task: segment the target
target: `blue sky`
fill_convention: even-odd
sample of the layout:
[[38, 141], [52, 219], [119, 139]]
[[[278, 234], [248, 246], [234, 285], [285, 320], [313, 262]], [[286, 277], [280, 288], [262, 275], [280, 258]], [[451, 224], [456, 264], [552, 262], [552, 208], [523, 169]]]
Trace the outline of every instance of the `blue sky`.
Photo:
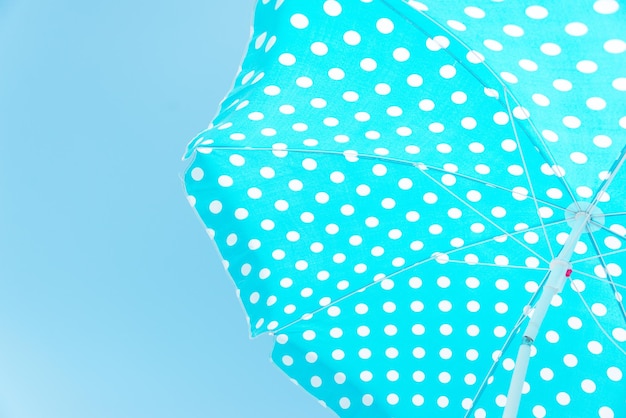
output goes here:
[[249, 34], [253, 0], [213, 1], [81, 0], [33, 1], [0, 0], [0, 418], [209, 417], [233, 418], [268, 417], [320, 418], [332, 415], [270, 363], [271, 338], [249, 339], [245, 316], [208, 237], [186, 201], [180, 178], [186, 165], [180, 159], [188, 140], [208, 124], [234, 77]]

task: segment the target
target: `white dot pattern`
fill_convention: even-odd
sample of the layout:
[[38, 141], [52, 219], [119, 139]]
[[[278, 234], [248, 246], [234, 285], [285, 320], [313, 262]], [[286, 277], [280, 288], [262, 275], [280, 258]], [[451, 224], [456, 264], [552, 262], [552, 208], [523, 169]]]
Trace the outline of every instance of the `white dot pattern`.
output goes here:
[[[614, 163], [623, 149], [626, 126], [626, 47], [623, 8], [614, 0], [583, 1], [564, 8], [556, 2], [516, 3], [481, 0], [472, 3], [401, 0], [320, 1], [260, 0], [248, 53], [235, 83], [213, 123], [190, 144], [188, 155], [195, 154], [185, 179], [190, 201], [218, 246], [248, 314], [253, 336], [269, 331], [277, 336], [273, 360], [299, 384], [343, 417], [378, 417], [451, 416], [496, 417], [502, 414], [515, 357], [517, 338], [505, 352], [500, 350], [522, 313], [532, 313], [529, 301], [540, 288], [551, 258], [566, 241], [573, 213], [596, 199], [601, 212], [594, 212], [592, 234], [583, 236], [575, 247], [574, 272], [563, 293], [555, 298], [532, 351], [519, 417], [582, 416], [625, 417], [626, 323], [622, 305], [625, 228], [626, 175]], [[612, 186], [598, 194], [605, 179], [613, 177]], [[495, 359], [500, 362], [493, 375], [485, 376]], [[484, 379], [488, 382], [477, 401], [473, 401]]]
[[[607, 162], [616, 160], [620, 155], [624, 143], [606, 147], [594, 146], [593, 137], [599, 134], [613, 139], [623, 137], [625, 128], [619, 123], [626, 113], [626, 97], [623, 93], [626, 56], [626, 38], [623, 10], [616, 1], [581, 1], [564, 11], [559, 2], [544, 2], [532, 5], [485, 1], [476, 2], [472, 13], [468, 13], [462, 2], [428, 2], [428, 16], [473, 47], [484, 57], [489, 69], [502, 78], [518, 100], [526, 106], [535, 126], [526, 126], [529, 131], [537, 130], [540, 135], [549, 130], [550, 138], [540, 137], [535, 140], [539, 148], [548, 150], [554, 159], [564, 166], [567, 180], [573, 190], [583, 185], [595, 190], [601, 182], [599, 168], [607, 169]], [[573, 148], [586, 155], [584, 163], [573, 162], [568, 158]], [[457, 23], [450, 25], [450, 21], [463, 23], [461, 28]], [[487, 68], [474, 71], [480, 73]]]

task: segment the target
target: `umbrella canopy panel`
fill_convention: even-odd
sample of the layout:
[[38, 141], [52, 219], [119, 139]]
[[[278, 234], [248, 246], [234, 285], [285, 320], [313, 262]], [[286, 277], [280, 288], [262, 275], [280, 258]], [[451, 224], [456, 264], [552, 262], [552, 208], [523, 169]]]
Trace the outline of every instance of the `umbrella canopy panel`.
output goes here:
[[611, 162], [618, 160], [622, 154], [626, 124], [626, 10], [613, 0], [587, 1], [574, 2], [563, 8], [563, 3], [553, 0], [544, 1], [488, 2], [431, 1], [427, 4], [414, 2], [428, 17], [450, 31], [450, 34], [472, 48], [464, 59], [476, 62], [485, 62], [511, 89], [523, 107], [519, 109], [520, 117], [529, 116], [537, 129], [537, 141], [559, 164], [576, 199], [581, 200], [590, 199], [608, 174]]
[[626, 414], [626, 315], [621, 299], [626, 227], [622, 165], [626, 118], [623, 11], [611, 1], [581, 2], [569, 8], [481, 1], [470, 5], [445, 1], [434, 4], [395, 0], [328, 1], [263, 0], [258, 3], [251, 42], [240, 72], [212, 125], [191, 142], [187, 155], [194, 155], [185, 180], [189, 198], [218, 246], [248, 314], [252, 334], [275, 332], [277, 344], [272, 358], [300, 384], [344, 417], [500, 416], [518, 344], [512, 342], [532, 311], [553, 259], [567, 239], [576, 212], [590, 211], [592, 221], [574, 249], [573, 274], [562, 295], [554, 299], [533, 351], [519, 416], [620, 416]]

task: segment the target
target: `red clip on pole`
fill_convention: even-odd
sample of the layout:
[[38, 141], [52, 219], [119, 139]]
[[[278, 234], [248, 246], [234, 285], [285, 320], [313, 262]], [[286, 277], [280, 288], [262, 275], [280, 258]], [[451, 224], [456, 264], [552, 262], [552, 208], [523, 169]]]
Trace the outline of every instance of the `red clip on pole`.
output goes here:
[[568, 277], [568, 279], [571, 275], [573, 271], [572, 269], [568, 269], [566, 272], [566, 277]]

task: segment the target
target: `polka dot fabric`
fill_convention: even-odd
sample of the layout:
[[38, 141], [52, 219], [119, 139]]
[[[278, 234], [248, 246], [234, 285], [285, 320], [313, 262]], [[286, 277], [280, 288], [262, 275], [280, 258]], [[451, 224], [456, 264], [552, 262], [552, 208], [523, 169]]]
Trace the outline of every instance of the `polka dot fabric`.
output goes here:
[[210, 127], [191, 142], [186, 156], [193, 157], [185, 178], [188, 197], [218, 247], [248, 315], [252, 335], [269, 332], [277, 336], [272, 360], [299, 384], [343, 417], [501, 417], [521, 334], [548, 274], [550, 262], [567, 240], [576, 211], [590, 210], [593, 219], [574, 250], [573, 272], [563, 292], [555, 298], [534, 347], [518, 416], [618, 417], [626, 415], [626, 313], [622, 301], [626, 230], [623, 153], [626, 124], [626, 22], [623, 8], [615, 1], [578, 2], [564, 9], [555, 2], [427, 2], [392, 0], [259, 0], [249, 49], [232, 89]]
[[467, 56], [458, 58], [477, 66], [485, 66], [502, 80], [515, 97], [522, 118], [529, 118], [533, 125], [528, 128], [536, 145], [550, 156], [550, 160], [562, 167], [564, 176], [577, 200], [589, 200], [610, 171], [611, 163], [619, 159], [622, 154], [626, 129], [626, 9], [616, 0], [581, 1], [569, 4], [565, 11], [561, 1], [535, 1], [508, 2], [504, 1], [424, 1], [418, 7], [425, 15], [471, 49]]

